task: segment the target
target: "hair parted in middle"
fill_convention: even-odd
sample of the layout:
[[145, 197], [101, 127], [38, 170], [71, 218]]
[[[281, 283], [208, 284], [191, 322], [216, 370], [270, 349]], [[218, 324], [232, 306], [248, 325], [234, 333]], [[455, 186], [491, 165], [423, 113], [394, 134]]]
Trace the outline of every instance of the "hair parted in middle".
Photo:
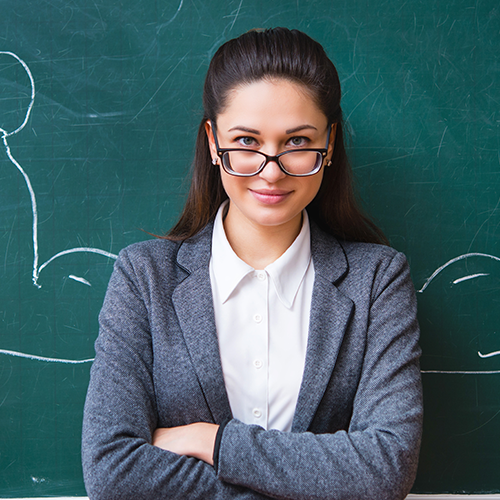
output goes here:
[[216, 124], [218, 115], [223, 112], [232, 91], [239, 86], [263, 80], [285, 79], [302, 86], [326, 117], [330, 126], [336, 124], [335, 144], [331, 166], [324, 167], [324, 176], [319, 192], [307, 208], [309, 216], [323, 230], [341, 239], [377, 243], [387, 243], [383, 233], [361, 210], [354, 194], [351, 170], [345, 148], [342, 119], [340, 82], [336, 69], [320, 44], [301, 31], [284, 28], [275, 28], [261, 31], [253, 30], [223, 44], [214, 55], [209, 66], [204, 85], [203, 100], [204, 114], [198, 130], [192, 172], [191, 184], [186, 203], [178, 223], [172, 229], [165, 238], [175, 240], [183, 240], [195, 235], [212, 220], [222, 202], [228, 198], [223, 188], [219, 168], [213, 166], [205, 125], [208, 119]]

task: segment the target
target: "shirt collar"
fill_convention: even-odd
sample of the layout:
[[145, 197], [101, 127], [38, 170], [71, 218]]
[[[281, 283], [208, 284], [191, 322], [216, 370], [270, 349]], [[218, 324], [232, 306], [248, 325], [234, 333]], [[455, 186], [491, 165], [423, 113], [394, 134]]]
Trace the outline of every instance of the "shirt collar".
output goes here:
[[[307, 213], [304, 209], [302, 227], [300, 233], [289, 248], [279, 258], [264, 269], [269, 276], [279, 299], [286, 308], [291, 308], [311, 261], [310, 227]], [[244, 277], [256, 270], [240, 259], [234, 252], [227, 239], [223, 225], [223, 216], [227, 201], [220, 206], [215, 219], [212, 240], [212, 248], [211, 263], [212, 272], [222, 303], [226, 302]]]
[[310, 225], [307, 213], [304, 209], [302, 215], [303, 220], [301, 231], [290, 247], [275, 261], [269, 265], [265, 269], [271, 278], [278, 296], [283, 305], [288, 308], [292, 308], [295, 298], [311, 261]]

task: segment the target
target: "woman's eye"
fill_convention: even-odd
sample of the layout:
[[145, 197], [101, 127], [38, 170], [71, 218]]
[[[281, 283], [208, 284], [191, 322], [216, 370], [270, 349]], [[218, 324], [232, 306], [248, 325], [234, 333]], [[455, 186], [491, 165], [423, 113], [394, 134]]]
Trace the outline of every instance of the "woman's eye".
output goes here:
[[242, 146], [249, 147], [255, 146], [256, 144], [256, 142], [254, 138], [250, 137], [240, 137], [235, 140]]
[[306, 137], [293, 137], [289, 140], [289, 144], [293, 147], [303, 147], [307, 145], [309, 141]]

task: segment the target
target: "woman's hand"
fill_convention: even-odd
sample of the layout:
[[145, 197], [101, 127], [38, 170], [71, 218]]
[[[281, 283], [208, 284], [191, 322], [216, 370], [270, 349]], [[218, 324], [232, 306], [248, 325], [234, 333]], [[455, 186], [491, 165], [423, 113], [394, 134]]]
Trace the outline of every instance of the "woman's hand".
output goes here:
[[200, 422], [188, 425], [170, 428], [159, 428], [154, 431], [152, 444], [163, 449], [180, 455], [184, 455], [200, 459], [213, 466], [213, 455], [216, 436], [219, 426], [214, 424]]

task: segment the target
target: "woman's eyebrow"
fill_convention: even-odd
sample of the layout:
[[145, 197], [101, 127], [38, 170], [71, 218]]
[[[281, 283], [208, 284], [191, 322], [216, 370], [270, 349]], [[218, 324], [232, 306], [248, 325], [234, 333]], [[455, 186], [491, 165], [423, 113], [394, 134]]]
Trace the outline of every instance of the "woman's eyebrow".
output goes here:
[[[237, 130], [258, 135], [262, 133], [258, 130], [247, 127], [241, 126], [235, 126], [228, 130], [228, 132], [234, 131]], [[290, 134], [307, 129], [318, 130], [315, 126], [307, 124], [305, 124], [293, 128], [291, 129], [286, 130], [286, 134]]]
[[286, 134], [290, 134], [307, 129], [319, 130], [315, 127], [315, 126], [307, 124], [305, 124], [294, 128], [286, 130]]
[[228, 130], [228, 132], [235, 131], [237, 130], [245, 132], [250, 133], [257, 135], [260, 135], [260, 131], [250, 128], [242, 126], [235, 126]]

